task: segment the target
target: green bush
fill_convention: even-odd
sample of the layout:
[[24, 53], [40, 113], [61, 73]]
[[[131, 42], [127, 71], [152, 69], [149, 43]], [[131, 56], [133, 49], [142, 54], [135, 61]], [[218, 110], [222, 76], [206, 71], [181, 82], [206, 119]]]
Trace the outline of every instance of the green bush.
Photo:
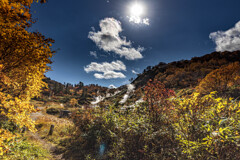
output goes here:
[[0, 159], [7, 160], [42, 160], [51, 159], [50, 157], [50, 153], [46, 150], [35, 144], [31, 143], [26, 140], [24, 140], [18, 139], [11, 143], [12, 149], [8, 153], [1, 157], [0, 155]]

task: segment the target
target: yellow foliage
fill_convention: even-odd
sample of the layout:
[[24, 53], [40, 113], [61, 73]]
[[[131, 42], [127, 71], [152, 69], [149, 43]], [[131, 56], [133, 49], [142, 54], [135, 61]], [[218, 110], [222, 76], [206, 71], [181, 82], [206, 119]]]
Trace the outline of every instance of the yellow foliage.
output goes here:
[[69, 103], [70, 103], [71, 106], [74, 106], [78, 104], [78, 101], [74, 98], [72, 98]]
[[175, 121], [174, 126], [177, 131], [177, 140], [179, 141], [184, 153], [190, 156], [200, 152], [200, 151], [205, 150], [210, 154], [215, 154], [219, 155], [221, 154], [217, 148], [220, 147], [224, 148], [224, 145], [231, 144], [238, 144], [238, 133], [239, 129], [238, 127], [240, 115], [239, 114], [240, 107], [239, 103], [235, 102], [230, 97], [229, 99], [215, 98], [216, 92], [211, 92], [210, 94], [203, 97], [199, 96], [199, 93], [194, 93], [192, 96], [174, 100], [175, 102], [176, 110], [174, 110], [175, 114]]
[[0, 156], [4, 154], [4, 151], [5, 153], [8, 149], [7, 145], [4, 144], [10, 141], [14, 138], [14, 135], [10, 132], [6, 130], [0, 129], [0, 136], [1, 134], [0, 141]]
[[[39, 95], [42, 88], [47, 85], [42, 80], [44, 77], [44, 73], [50, 69], [47, 64], [51, 63], [50, 58], [52, 57], [53, 53], [50, 48], [51, 44], [54, 40], [47, 39], [39, 33], [28, 32], [26, 28], [30, 27], [33, 22], [30, 11], [30, 7], [34, 0], [0, 0], [0, 119], [4, 118], [11, 122], [15, 123], [19, 128], [26, 127], [31, 131], [35, 131], [35, 126], [29, 115], [35, 111], [34, 106], [29, 104], [29, 100], [34, 97]], [[15, 136], [11, 134], [5, 129], [0, 128], [0, 153], [2, 154], [6, 151], [7, 143], [5, 143]]]

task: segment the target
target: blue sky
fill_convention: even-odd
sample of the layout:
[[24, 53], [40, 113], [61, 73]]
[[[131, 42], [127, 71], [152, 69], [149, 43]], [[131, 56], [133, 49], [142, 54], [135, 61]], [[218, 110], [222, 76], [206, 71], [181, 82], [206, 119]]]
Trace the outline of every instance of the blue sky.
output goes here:
[[[45, 4], [34, 4], [32, 7], [33, 18], [37, 18], [37, 23], [33, 25], [31, 30], [40, 32], [47, 37], [52, 37], [55, 41], [53, 47], [57, 52], [53, 58], [52, 71], [45, 74], [52, 79], [61, 82], [77, 83], [81, 80], [85, 84], [97, 84], [105, 86], [113, 85], [118, 86], [128, 83], [128, 79], [136, 76], [133, 72], [141, 73], [148, 66], [153, 66], [161, 62], [168, 62], [191, 58], [197, 56], [201, 56], [216, 50], [220, 51], [237, 49], [240, 45], [237, 40], [240, 34], [237, 24], [240, 20], [239, 8], [240, 4], [240, 0], [135, 0], [50, 0]], [[136, 3], [143, 9], [142, 14], [137, 13], [139, 8], [132, 9]], [[231, 31], [230, 35], [226, 31]], [[211, 40], [209, 37], [211, 33]]]

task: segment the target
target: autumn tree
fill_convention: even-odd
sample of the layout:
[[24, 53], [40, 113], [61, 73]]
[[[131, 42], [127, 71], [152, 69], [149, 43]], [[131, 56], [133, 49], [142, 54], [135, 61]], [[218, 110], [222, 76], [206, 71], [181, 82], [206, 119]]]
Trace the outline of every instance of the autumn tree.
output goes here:
[[166, 88], [164, 84], [157, 80], [151, 81], [153, 80], [149, 80], [149, 81], [144, 89], [145, 94], [144, 96], [144, 100], [148, 103], [148, 107], [149, 115], [152, 116], [154, 121], [158, 121], [161, 116], [159, 115], [163, 115], [166, 112], [170, 111], [172, 108], [171, 102], [169, 100], [170, 97], [175, 96], [175, 95], [174, 91]]
[[[31, 131], [35, 130], [33, 122], [30, 117], [30, 113], [35, 111], [33, 106], [29, 104], [30, 99], [39, 95], [42, 88], [47, 85], [42, 80], [44, 77], [44, 73], [50, 69], [47, 64], [51, 63], [50, 57], [51, 59], [53, 52], [50, 48], [53, 41], [52, 39], [45, 38], [41, 33], [35, 32], [29, 32], [28, 29], [34, 22], [30, 11], [31, 5], [35, 0], [0, 0], [0, 119], [4, 119], [16, 124], [19, 128], [26, 127]], [[13, 134], [8, 131], [7, 128], [0, 128], [0, 156], [7, 150], [8, 141], [12, 139]]]
[[207, 94], [213, 91], [217, 91], [220, 94], [224, 94], [231, 86], [239, 84], [240, 77], [240, 66], [239, 62], [235, 62], [228, 65], [215, 70], [210, 73], [202, 80], [197, 88], [197, 91], [202, 94]]
[[78, 103], [78, 101], [74, 98], [72, 98], [72, 100], [71, 98], [69, 102], [72, 107], [75, 107]]

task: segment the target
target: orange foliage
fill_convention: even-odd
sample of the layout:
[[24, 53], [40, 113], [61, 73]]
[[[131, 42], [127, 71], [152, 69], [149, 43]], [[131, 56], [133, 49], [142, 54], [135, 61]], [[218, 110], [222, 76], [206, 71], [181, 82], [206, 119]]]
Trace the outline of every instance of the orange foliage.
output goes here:
[[215, 70], [210, 73], [202, 80], [197, 88], [197, 92], [201, 93], [202, 94], [207, 94], [213, 91], [216, 91], [221, 94], [222, 93], [226, 92], [229, 88], [230, 87], [234, 85], [239, 85], [240, 67], [239, 61], [228, 65]]

